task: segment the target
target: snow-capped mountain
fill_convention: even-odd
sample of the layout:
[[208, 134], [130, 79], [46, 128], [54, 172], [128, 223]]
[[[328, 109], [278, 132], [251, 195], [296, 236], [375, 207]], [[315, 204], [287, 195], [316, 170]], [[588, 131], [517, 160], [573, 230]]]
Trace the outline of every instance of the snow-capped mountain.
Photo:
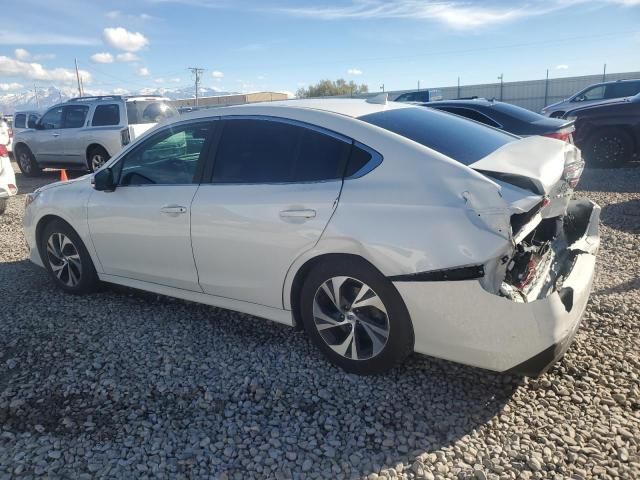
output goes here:
[[[46, 88], [39, 88], [35, 91], [25, 91], [18, 93], [9, 93], [0, 95], [0, 113], [11, 114], [16, 111], [23, 110], [43, 110], [51, 106], [70, 99], [79, 95], [77, 89], [70, 87], [64, 87], [60, 88], [53, 86]], [[146, 88], [130, 91], [122, 89], [118, 89], [115, 91], [102, 91], [90, 89], [86, 90], [85, 95], [106, 95], [110, 94], [131, 95], [137, 94], [144, 95], [161, 95], [173, 100], [194, 98], [194, 91], [193, 87], [186, 87], [184, 88]], [[231, 94], [234, 92], [227, 92], [221, 91], [208, 87], [201, 87], [199, 94], [202, 97]]]

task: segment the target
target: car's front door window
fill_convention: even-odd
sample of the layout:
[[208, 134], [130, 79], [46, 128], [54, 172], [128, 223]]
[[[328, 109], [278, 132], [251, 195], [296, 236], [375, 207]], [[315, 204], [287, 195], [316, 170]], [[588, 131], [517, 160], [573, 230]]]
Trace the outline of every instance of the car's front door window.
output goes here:
[[575, 97], [573, 101], [578, 102], [586, 101], [599, 100], [603, 99], [605, 94], [605, 85], [601, 85], [589, 89], [580, 94]]
[[123, 186], [140, 185], [184, 185], [194, 183], [199, 160], [211, 128], [211, 123], [206, 122], [189, 125], [174, 127], [157, 134], [127, 155], [117, 166], [119, 177], [119, 184]]
[[60, 107], [55, 107], [46, 112], [42, 118], [41, 121], [42, 128], [46, 130], [57, 129], [61, 128], [62, 122], [62, 115], [63, 109], [60, 105]]

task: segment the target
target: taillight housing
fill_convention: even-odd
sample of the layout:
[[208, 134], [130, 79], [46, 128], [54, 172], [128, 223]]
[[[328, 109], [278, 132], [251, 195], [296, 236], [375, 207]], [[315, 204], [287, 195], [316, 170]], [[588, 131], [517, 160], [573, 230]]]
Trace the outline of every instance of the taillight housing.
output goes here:
[[574, 147], [567, 147], [565, 154], [565, 161], [563, 175], [563, 179], [568, 183], [571, 188], [575, 188], [577, 185], [584, 169], [585, 163], [582, 159], [580, 151]]
[[0, 156], [8, 156], [9, 154], [9, 153], [5, 145], [1, 145], [0, 143]]
[[121, 143], [123, 147], [129, 144], [131, 140], [130, 133], [128, 128], [121, 130]]
[[549, 138], [553, 138], [573, 144], [573, 139], [572, 135], [576, 128], [572, 127], [563, 129], [559, 131], [550, 133], [543, 135]]

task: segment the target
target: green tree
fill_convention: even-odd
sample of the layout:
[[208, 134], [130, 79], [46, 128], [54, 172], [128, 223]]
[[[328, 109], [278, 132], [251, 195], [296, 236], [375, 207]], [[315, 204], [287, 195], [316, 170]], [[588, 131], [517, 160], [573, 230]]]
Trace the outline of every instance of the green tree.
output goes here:
[[334, 81], [326, 79], [319, 82], [306, 88], [297, 89], [296, 96], [300, 98], [346, 95], [352, 95], [364, 93], [368, 93], [369, 90], [366, 84], [357, 85], [355, 82], [351, 81], [348, 82], [344, 79], [341, 78]]

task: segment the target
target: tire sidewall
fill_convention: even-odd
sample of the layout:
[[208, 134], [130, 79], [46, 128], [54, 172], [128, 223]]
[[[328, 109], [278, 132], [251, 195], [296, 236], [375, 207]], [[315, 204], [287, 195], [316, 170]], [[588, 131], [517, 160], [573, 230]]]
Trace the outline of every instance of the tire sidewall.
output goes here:
[[[587, 159], [587, 166], [595, 168], [617, 168], [622, 166], [631, 159], [633, 143], [632, 138], [624, 130], [617, 128], [607, 128], [594, 132], [590, 137], [583, 154]], [[595, 156], [594, 149], [604, 136], [617, 138], [623, 145], [625, 150], [624, 155], [621, 155], [612, 160], [606, 161], [598, 160]]]
[[[78, 294], [95, 291], [99, 283], [98, 277], [90, 255], [81, 239], [74, 229], [65, 222], [60, 220], [53, 220], [46, 225], [39, 240], [39, 251], [41, 259], [51, 278], [56, 285], [67, 293]], [[62, 233], [70, 239], [80, 256], [82, 270], [79, 284], [74, 287], [70, 287], [59, 280], [54, 273], [50, 264], [47, 253], [47, 242], [53, 233]]]
[[[108, 161], [110, 157], [106, 150], [102, 147], [93, 147], [88, 154], [88, 158], [87, 165], [90, 172], [94, 172]], [[101, 155], [104, 160], [101, 166], [95, 169], [94, 170], [93, 163], [93, 157], [96, 155]]]
[[[16, 161], [22, 173], [27, 176], [32, 177], [38, 176], [42, 172], [33, 154], [27, 146], [21, 146], [16, 153]], [[23, 165], [26, 161], [28, 165]]]
[[[414, 341], [414, 334], [409, 314], [403, 300], [394, 285], [372, 266], [364, 261], [359, 261], [348, 258], [343, 260], [329, 260], [315, 267], [306, 278], [302, 288], [300, 301], [301, 315], [305, 330], [313, 342], [332, 363], [351, 373], [364, 374], [375, 374], [384, 372], [403, 360], [413, 351]], [[349, 276], [366, 284], [375, 291], [385, 305], [389, 323], [389, 335], [383, 351], [371, 359], [363, 360], [350, 360], [334, 352], [326, 343], [317, 330], [313, 316], [313, 302], [315, 294], [322, 284], [329, 279], [338, 276]]]

